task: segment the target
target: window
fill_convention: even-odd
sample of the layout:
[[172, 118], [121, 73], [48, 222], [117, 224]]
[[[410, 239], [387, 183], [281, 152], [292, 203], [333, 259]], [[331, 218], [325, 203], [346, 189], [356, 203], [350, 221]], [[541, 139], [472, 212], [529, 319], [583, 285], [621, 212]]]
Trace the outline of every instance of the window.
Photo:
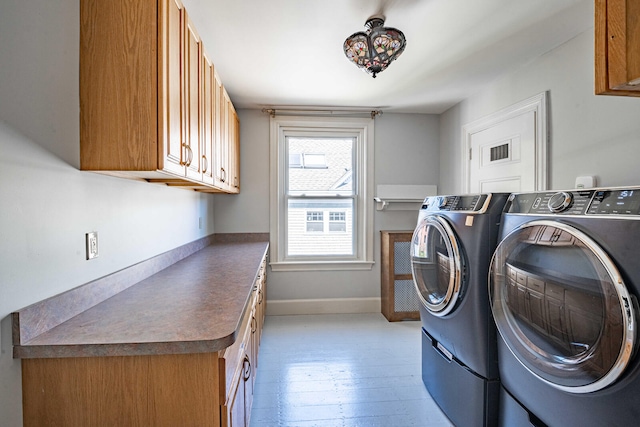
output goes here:
[[307, 211], [306, 228], [306, 232], [324, 232], [324, 225], [323, 212], [311, 211]]
[[356, 118], [282, 117], [272, 117], [271, 122], [271, 211], [270, 221], [271, 235], [271, 265], [274, 270], [338, 269], [370, 269], [373, 263], [373, 120]]
[[[346, 219], [346, 212], [340, 212], [328, 211], [328, 221], [325, 225], [325, 216], [323, 211], [307, 211], [306, 218], [306, 232], [347, 232]], [[335, 239], [333, 243], [336, 243]]]
[[289, 168], [300, 168], [304, 167], [303, 159], [303, 155], [300, 153], [289, 153]]
[[325, 158], [325, 154], [303, 153], [304, 163], [304, 168], [327, 168], [326, 160]]
[[325, 154], [321, 154], [293, 152], [289, 151], [289, 168], [327, 168]]
[[346, 232], [346, 212], [329, 212], [329, 232]]

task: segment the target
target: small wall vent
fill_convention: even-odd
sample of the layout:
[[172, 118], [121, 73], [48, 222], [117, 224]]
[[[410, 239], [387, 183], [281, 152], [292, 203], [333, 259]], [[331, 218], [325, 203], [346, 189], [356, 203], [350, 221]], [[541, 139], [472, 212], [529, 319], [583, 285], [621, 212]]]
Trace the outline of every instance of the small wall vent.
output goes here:
[[508, 144], [504, 144], [497, 146], [491, 148], [490, 157], [490, 161], [495, 161], [504, 159], [509, 158], [509, 144], [507, 143]]

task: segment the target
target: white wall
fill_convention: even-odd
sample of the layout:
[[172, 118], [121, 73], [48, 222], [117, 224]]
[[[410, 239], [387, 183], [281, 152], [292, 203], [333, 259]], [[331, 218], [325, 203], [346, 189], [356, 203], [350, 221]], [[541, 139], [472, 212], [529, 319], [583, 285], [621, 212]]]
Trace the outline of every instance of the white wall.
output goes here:
[[569, 189], [574, 187], [576, 177], [582, 175], [595, 175], [600, 186], [640, 185], [640, 173], [637, 165], [640, 154], [640, 98], [594, 95], [594, 49], [593, 28], [517, 70], [511, 71], [484, 88], [481, 92], [470, 97], [441, 115], [440, 122], [441, 141], [440, 148], [440, 191], [452, 194], [461, 190], [461, 126], [544, 91], [549, 91], [549, 122], [550, 135], [548, 164], [550, 189]]
[[[439, 174], [438, 155], [439, 136], [438, 127], [438, 116], [415, 114], [384, 114], [375, 118], [375, 184], [437, 184]], [[239, 112], [241, 127], [241, 192], [239, 196], [219, 195], [215, 207], [216, 232], [269, 232], [269, 116], [257, 110], [240, 110]], [[380, 262], [379, 230], [414, 230], [418, 209], [409, 211], [375, 211], [375, 267], [370, 271], [322, 272], [270, 272], [267, 299], [280, 301], [318, 299], [350, 299], [351, 309], [357, 310], [370, 306], [371, 300], [375, 304], [380, 295]], [[326, 308], [307, 305], [306, 309], [321, 310]], [[335, 310], [344, 310], [344, 306], [334, 304]], [[359, 300], [364, 300], [364, 305], [357, 305]]]
[[[0, 7], [0, 359], [0, 424], [4, 427], [22, 426], [20, 361], [13, 359], [9, 313], [13, 311], [202, 237], [213, 233], [214, 196], [79, 171], [79, 106], [78, 95], [79, 2], [75, 0], [6, 0]], [[84, 233], [98, 230], [100, 256], [92, 261], [85, 261]], [[198, 227], [198, 218], [203, 217], [203, 228]]]

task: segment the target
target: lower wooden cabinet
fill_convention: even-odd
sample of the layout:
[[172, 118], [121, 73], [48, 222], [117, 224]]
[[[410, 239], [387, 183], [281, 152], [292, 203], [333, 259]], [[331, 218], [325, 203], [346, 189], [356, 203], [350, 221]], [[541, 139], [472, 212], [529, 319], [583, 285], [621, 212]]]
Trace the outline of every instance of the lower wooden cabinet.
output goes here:
[[252, 363], [252, 343], [250, 337], [250, 331], [247, 329], [243, 342], [243, 346], [242, 357], [237, 366], [233, 366], [235, 372], [231, 379], [230, 383], [226, 384], [227, 393], [225, 397], [222, 414], [223, 414], [222, 425], [227, 427], [236, 426], [248, 426], [250, 417], [253, 395], [253, 379], [255, 375]]
[[249, 425], [260, 341], [266, 307], [266, 256], [262, 262], [234, 343], [226, 349], [210, 353], [96, 357], [75, 357], [22, 359], [24, 426], [100, 426], [109, 427], [146, 426], [240, 427]]
[[182, 426], [220, 426], [219, 362], [217, 353], [201, 353], [142, 356], [81, 357], [73, 358], [22, 359], [23, 391], [23, 425], [36, 427], [47, 426], [102, 426], [106, 427], [151, 426], [167, 427]]
[[230, 427], [249, 426], [255, 380], [258, 364], [258, 352], [266, 308], [266, 258], [262, 263], [254, 288], [252, 297], [243, 321], [239, 335], [243, 339], [238, 339], [234, 344], [221, 352], [220, 362], [220, 371], [221, 385], [220, 390], [225, 392], [221, 399], [223, 403], [222, 413], [222, 427]]

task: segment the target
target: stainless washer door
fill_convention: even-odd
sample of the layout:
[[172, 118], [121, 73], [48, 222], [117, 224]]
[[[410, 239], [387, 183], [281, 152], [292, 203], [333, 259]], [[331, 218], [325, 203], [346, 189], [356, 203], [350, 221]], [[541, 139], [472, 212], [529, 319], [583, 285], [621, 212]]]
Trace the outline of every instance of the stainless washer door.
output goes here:
[[453, 310], [460, 295], [462, 276], [464, 268], [459, 242], [447, 220], [437, 215], [431, 215], [426, 217], [419, 223], [414, 232], [410, 251], [413, 277], [419, 298], [429, 312], [436, 316], [445, 316]]
[[554, 221], [540, 220], [523, 224], [505, 237], [494, 252], [489, 273], [489, 290], [492, 311], [500, 334], [513, 354], [526, 369], [546, 383], [561, 390], [573, 393], [586, 393], [599, 390], [613, 383], [622, 373], [629, 362], [635, 343], [636, 332], [634, 306], [616, 266], [603, 249], [584, 233], [572, 226]]

